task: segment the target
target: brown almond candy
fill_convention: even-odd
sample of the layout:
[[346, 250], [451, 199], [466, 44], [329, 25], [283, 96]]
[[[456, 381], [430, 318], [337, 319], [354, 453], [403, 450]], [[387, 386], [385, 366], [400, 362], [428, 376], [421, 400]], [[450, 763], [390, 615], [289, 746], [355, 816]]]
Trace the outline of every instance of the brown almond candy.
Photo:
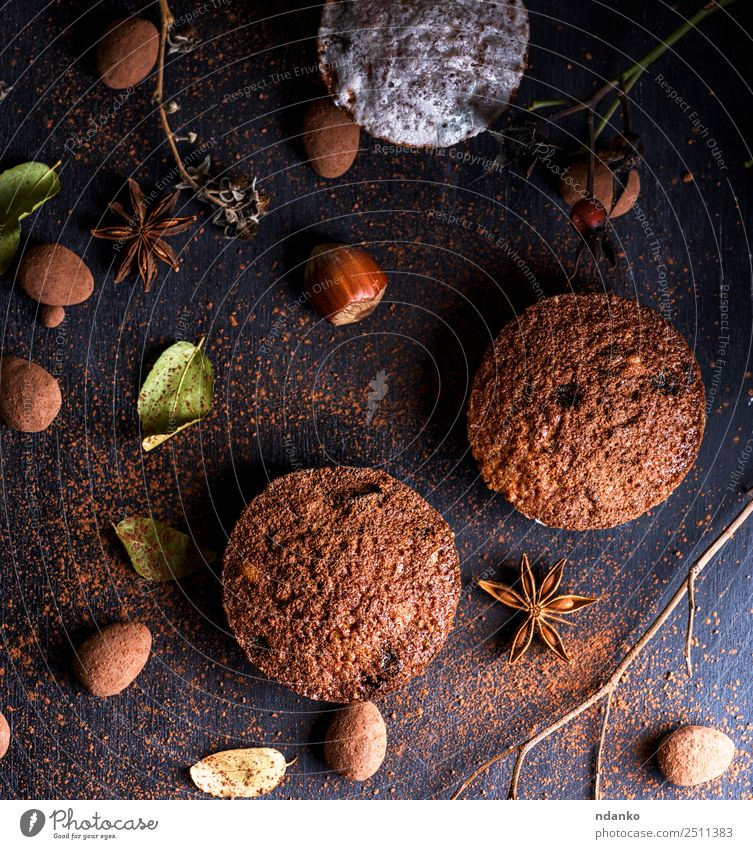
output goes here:
[[303, 120], [303, 143], [306, 154], [313, 169], [321, 176], [327, 178], [336, 178], [345, 173], [352, 165], [359, 149], [360, 129], [347, 115], [329, 100], [322, 100], [311, 104]]
[[662, 741], [657, 753], [657, 759], [660, 770], [669, 782], [681, 786], [693, 786], [710, 781], [722, 775], [729, 767], [735, 755], [735, 745], [727, 735], [715, 729], [701, 726], [689, 725], [680, 728], [666, 736]]
[[357, 322], [371, 314], [382, 298], [388, 281], [385, 273], [372, 257], [362, 250], [340, 244], [325, 244], [314, 248], [305, 268], [304, 285], [312, 306], [334, 326]]
[[129, 17], [116, 19], [106, 29], [99, 42], [96, 53], [96, 66], [99, 76], [106, 85], [113, 89], [125, 89], [138, 84], [146, 78], [155, 66], [158, 57], [159, 45], [159, 32], [153, 23], [142, 18]]
[[25, 253], [18, 270], [18, 280], [21, 287], [28, 296], [41, 304], [63, 307], [83, 302], [92, 294], [94, 286], [93, 276], [89, 268], [77, 254], [60, 244], [47, 243], [34, 246]]
[[11, 737], [11, 733], [9, 725], [6, 719], [2, 713], [0, 713], [0, 759], [2, 759], [7, 752], [10, 744]]
[[332, 769], [345, 777], [355, 781], [364, 781], [377, 772], [386, 756], [387, 735], [385, 722], [377, 706], [370, 701], [351, 705], [336, 713], [326, 734], [324, 752], [326, 761]]
[[35, 363], [13, 356], [3, 356], [0, 360], [0, 418], [9, 426], [19, 431], [33, 433], [45, 430], [57, 416], [62, 403], [61, 391], [57, 380], [43, 368]]
[[74, 671], [81, 684], [94, 695], [104, 697], [118, 694], [134, 681], [145, 665], [149, 657], [152, 644], [151, 633], [146, 626], [136, 623], [116, 623], [106, 627], [85, 640], [78, 649], [74, 663]]

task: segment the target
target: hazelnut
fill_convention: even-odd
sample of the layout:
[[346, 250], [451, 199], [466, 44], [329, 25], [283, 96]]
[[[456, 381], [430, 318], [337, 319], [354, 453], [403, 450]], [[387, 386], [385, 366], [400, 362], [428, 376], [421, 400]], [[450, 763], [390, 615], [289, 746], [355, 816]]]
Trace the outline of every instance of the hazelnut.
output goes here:
[[94, 695], [104, 697], [118, 694], [134, 681], [145, 665], [151, 652], [152, 638], [150, 631], [146, 626], [136, 623], [114, 623], [89, 637], [78, 648], [74, 665], [74, 671], [81, 684]]
[[359, 148], [360, 128], [341, 110], [329, 100], [315, 102], [309, 107], [303, 122], [303, 143], [306, 154], [313, 169], [321, 176], [327, 178], [337, 178], [348, 170], [354, 161]]
[[[628, 212], [636, 202], [640, 191], [640, 177], [636, 170], [631, 171], [627, 178], [626, 187], [613, 210], [612, 207], [614, 192], [612, 171], [603, 159], [596, 157], [594, 165], [594, 177], [593, 196], [607, 210], [610, 218], [616, 218]], [[559, 181], [559, 194], [570, 208], [587, 196], [589, 159], [585, 158], [577, 161], [567, 169]], [[606, 152], [599, 156], [607, 156]]]
[[19, 284], [26, 294], [35, 301], [52, 306], [66, 306], [82, 303], [91, 295], [94, 287], [93, 275], [87, 265], [77, 254], [60, 244], [47, 243], [34, 246], [25, 253], [18, 270], [18, 278]]
[[327, 244], [314, 247], [305, 269], [304, 286], [314, 308], [333, 325], [342, 325], [359, 321], [371, 314], [381, 300], [387, 284], [387, 276], [371, 256], [359, 249], [340, 244]]
[[6, 719], [2, 713], [0, 713], [0, 759], [2, 759], [7, 752], [10, 744], [11, 737], [11, 733], [9, 725]]
[[147, 77], [156, 64], [159, 48], [159, 32], [151, 21], [136, 17], [118, 18], [108, 26], [98, 44], [96, 55], [96, 69], [104, 84], [113, 89], [126, 89], [139, 83]]
[[0, 357], [0, 417], [7, 425], [20, 431], [30, 433], [43, 431], [50, 425], [59, 412], [62, 401], [60, 388], [56, 379], [42, 367], [28, 360], [12, 356]]
[[729, 767], [735, 754], [735, 745], [727, 735], [713, 728], [692, 725], [682, 727], [671, 733], [662, 740], [657, 753], [658, 766], [668, 781], [680, 786], [693, 786], [710, 781], [722, 775]]
[[335, 714], [326, 734], [324, 754], [327, 762], [331, 768], [345, 777], [357, 781], [364, 781], [377, 772], [385, 757], [387, 740], [386, 726], [378, 707], [371, 702], [353, 704]]

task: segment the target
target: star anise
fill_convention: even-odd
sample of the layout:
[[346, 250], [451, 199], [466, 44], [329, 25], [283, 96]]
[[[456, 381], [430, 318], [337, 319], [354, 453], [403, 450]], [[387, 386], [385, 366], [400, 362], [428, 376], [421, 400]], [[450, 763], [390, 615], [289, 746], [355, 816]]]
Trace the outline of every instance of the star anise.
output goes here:
[[514, 636], [509, 662], [515, 663], [524, 655], [531, 643], [535, 632], [539, 634], [546, 646], [565, 662], [570, 660], [558, 631], [551, 625], [551, 621], [569, 624], [561, 615], [569, 614], [593, 603], [599, 599], [575, 595], [555, 595], [560, 584], [566, 559], [562, 558], [555, 564], [538, 588], [526, 554], [521, 556], [521, 592], [517, 591], [506, 585], [491, 581], [479, 581], [479, 586], [497, 600], [506, 606], [525, 613], [527, 617]]
[[176, 271], [180, 268], [178, 258], [173, 248], [163, 239], [187, 230], [196, 221], [196, 216], [172, 217], [180, 192], [176, 191], [160, 199], [150, 210], [141, 188], [134, 179], [128, 179], [132, 209], [130, 215], [120, 203], [114, 201], [109, 208], [127, 223], [123, 225], [97, 228], [91, 232], [93, 236], [117, 242], [116, 251], [125, 249], [115, 277], [116, 284], [128, 275], [135, 259], [139, 274], [144, 282], [146, 292], [150, 291], [152, 283], [157, 274], [158, 260], [164, 261]]

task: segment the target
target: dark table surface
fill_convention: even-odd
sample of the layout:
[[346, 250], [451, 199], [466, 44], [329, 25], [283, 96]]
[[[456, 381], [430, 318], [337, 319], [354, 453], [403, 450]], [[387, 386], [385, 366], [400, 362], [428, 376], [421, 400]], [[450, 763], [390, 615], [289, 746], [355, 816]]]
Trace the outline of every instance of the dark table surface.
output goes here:
[[[751, 258], [749, 240], [753, 172], [742, 165], [751, 158], [751, 16], [742, 1], [717, 14], [660, 60], [632, 93], [633, 119], [645, 145], [640, 206], [659, 244], [660, 264], [635, 213], [615, 223], [627, 269], [619, 290], [667, 313], [694, 347], [708, 392], [708, 427], [697, 464], [673, 495], [649, 514], [613, 530], [583, 533], [552, 530], [527, 520], [484, 486], [466, 445], [464, 410], [471, 378], [488, 343], [510, 317], [535, 299], [533, 279], [547, 294], [563, 290], [577, 244], [564, 208], [542, 175], [485, 174], [476, 157], [494, 158], [496, 142], [486, 134], [444, 152], [394, 152], [364, 134], [356, 164], [343, 178], [323, 182], [304, 162], [298, 136], [303, 109], [323, 92], [314, 64], [318, 8], [284, 2], [272, 4], [173, 2], [176, 16], [194, 14], [204, 46], [169, 63], [166, 86], [182, 107], [174, 121], [209, 145], [217, 167], [255, 174], [273, 202], [255, 241], [226, 241], [186, 192], [180, 206], [203, 217], [195, 231], [176, 239], [183, 265], [177, 275], [164, 266], [151, 293], [134, 276], [115, 286], [111, 245], [89, 237], [132, 174], [149, 190], [170, 178], [172, 165], [151, 103], [152, 83], [140, 84], [122, 104], [95, 77], [90, 47], [106, 22], [140, 3], [29, 0], [4, 6], [0, 78], [14, 87], [0, 107], [2, 165], [61, 159], [62, 193], [24, 223], [22, 246], [58, 240], [83, 255], [95, 273], [96, 292], [54, 332], [43, 329], [35, 306], [14, 284], [15, 265], [1, 283], [2, 352], [31, 357], [60, 377], [64, 408], [49, 431], [32, 437], [1, 427], [2, 525], [0, 707], [13, 728], [12, 748], [0, 764], [2, 797], [197, 798], [186, 768], [211, 751], [268, 744], [299, 760], [277, 795], [298, 798], [445, 798], [476, 764], [576, 703], [600, 683], [683, 578], [692, 560], [741, 506], [737, 482], [753, 479]], [[319, 744], [332, 706], [308, 701], [259, 676], [226, 631], [218, 566], [176, 584], [149, 585], [137, 580], [110, 528], [125, 515], [153, 513], [220, 551], [241, 508], [270, 478], [297, 467], [326, 464], [378, 465], [413, 486], [442, 512], [456, 532], [464, 584], [454, 632], [427, 673], [381, 703], [390, 739], [385, 765], [371, 781], [355, 785], [328, 773]], [[681, 607], [630, 671], [615, 700], [606, 750], [605, 796], [635, 798], [750, 798], [753, 735], [751, 525], [727, 546], [699, 583], [694, 677], [686, 677], [682, 653], [686, 610]], [[700, 5], [698, 0], [663, 3], [532, 0], [530, 68], [517, 100], [586, 93], [645, 53]], [[474, 585], [481, 573], [512, 576], [522, 551], [541, 569], [567, 555], [566, 587], [601, 598], [567, 632], [573, 663], [568, 668], [536, 646], [518, 667], [506, 662], [514, 621]], [[134, 398], [160, 350], [177, 339], [204, 335], [218, 379], [210, 418], [147, 455], [141, 449]], [[381, 308], [365, 323], [334, 330], [299, 302], [302, 263], [316, 241], [364, 242], [389, 272], [391, 283]], [[147, 623], [155, 637], [152, 658], [134, 685], [118, 697], [100, 700], [83, 692], [71, 676], [72, 647], [97, 624], [130, 618]], [[521, 791], [529, 797], [589, 798], [599, 714], [594, 708], [531, 754]], [[730, 734], [739, 749], [733, 768], [720, 780], [688, 791], [664, 783], [651, 758], [663, 733], [684, 723], [710, 724]], [[468, 794], [496, 799], [506, 793], [510, 764], [494, 767]], [[368, 422], [368, 386], [384, 370], [388, 392]], [[573, 117], [565, 131], [582, 136], [584, 121]], [[444, 221], [435, 211], [465, 219], [467, 225]], [[682, 101], [670, 99], [659, 73]], [[142, 12], [157, 23], [156, 3]]]

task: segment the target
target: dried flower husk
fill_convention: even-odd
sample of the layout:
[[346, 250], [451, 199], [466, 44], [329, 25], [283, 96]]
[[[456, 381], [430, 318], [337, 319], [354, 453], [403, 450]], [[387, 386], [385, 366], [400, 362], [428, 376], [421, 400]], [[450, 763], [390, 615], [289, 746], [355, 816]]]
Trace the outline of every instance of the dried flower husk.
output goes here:
[[284, 778], [288, 764], [281, 752], [272, 748], [249, 748], [222, 751], [208, 756], [191, 767], [190, 772], [192, 780], [199, 789], [217, 798], [254, 798], [267, 794], [276, 788]]

